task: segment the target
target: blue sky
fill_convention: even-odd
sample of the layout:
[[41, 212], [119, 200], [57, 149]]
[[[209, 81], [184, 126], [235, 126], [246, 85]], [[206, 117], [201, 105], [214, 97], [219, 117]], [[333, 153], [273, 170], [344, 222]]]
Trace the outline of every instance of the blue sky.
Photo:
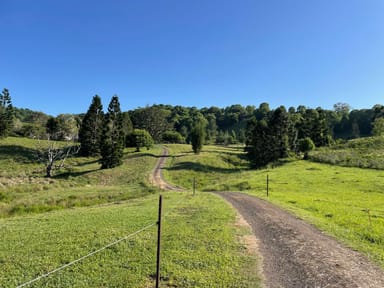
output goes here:
[[204, 107], [214, 106], [223, 107], [233, 104], [252, 105], [258, 106], [261, 102], [268, 102], [272, 108], [282, 105], [287, 107], [301, 105], [331, 109], [336, 102], [347, 102], [354, 108], [370, 108], [377, 103], [384, 104], [384, 0], [165, 0], [91, 0], [0, 0], [0, 66], [0, 88], [9, 88], [14, 106], [41, 111], [51, 115], [86, 112], [95, 94], [101, 95], [105, 109], [112, 95], [118, 94], [123, 111], [154, 104], [165, 104]]

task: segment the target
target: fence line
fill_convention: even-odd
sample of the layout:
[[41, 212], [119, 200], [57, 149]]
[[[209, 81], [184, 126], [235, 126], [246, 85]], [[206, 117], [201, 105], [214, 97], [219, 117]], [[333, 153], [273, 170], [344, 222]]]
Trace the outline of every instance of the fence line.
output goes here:
[[[20, 288], [25, 287], [31, 284], [49, 276], [68, 267], [73, 265], [102, 251], [106, 249], [132, 237], [158, 224], [156, 223], [158, 222], [154, 222], [134, 232], [107, 245], [88, 254], [81, 257], [51, 271], [37, 277], [36, 278], [24, 283], [17, 286], [16, 288]], [[162, 217], [167, 218], [171, 211], [174, 209], [189, 196], [188, 193], [185, 193], [185, 196], [180, 198], [173, 206], [177, 206], [172, 209], [169, 209], [166, 214]]]
[[86, 255], [62, 266], [55, 269], [34, 279], [24, 283], [15, 288], [19, 288], [24, 287], [51, 275], [70, 266], [83, 260], [110, 247], [115, 245], [148, 229], [156, 225], [157, 223], [155, 222], [144, 227], [128, 235], [109, 244]]

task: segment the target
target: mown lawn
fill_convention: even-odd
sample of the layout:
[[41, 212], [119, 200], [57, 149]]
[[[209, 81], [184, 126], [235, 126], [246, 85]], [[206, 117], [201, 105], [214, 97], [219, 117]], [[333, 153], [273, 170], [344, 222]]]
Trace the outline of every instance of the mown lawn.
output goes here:
[[[276, 167], [258, 170], [249, 170], [240, 147], [225, 147], [205, 146], [200, 156], [189, 153], [190, 147], [186, 145], [169, 145], [171, 153], [168, 169], [165, 174], [172, 183], [186, 187], [192, 187], [193, 178], [196, 179], [198, 191], [240, 191], [266, 199], [277, 204], [316, 225], [354, 248], [359, 250], [384, 267], [384, 171], [380, 170], [342, 167], [299, 160], [288, 160], [280, 162]], [[267, 175], [269, 175], [269, 197], [266, 196], [266, 183]]]
[[[68, 263], [153, 223], [157, 220], [158, 195], [153, 195], [119, 204], [110, 204], [101, 206], [76, 208], [37, 214], [0, 219], [0, 287], [15, 287]], [[251, 232], [244, 228], [240, 229], [235, 225], [236, 215], [223, 200], [214, 195], [204, 194], [195, 196], [185, 193], [164, 192], [163, 203], [162, 260], [162, 287], [257, 287], [256, 262], [255, 256], [248, 253], [243, 244], [239, 244], [239, 237]], [[28, 287], [153, 287], [156, 268], [156, 241], [157, 231], [155, 225], [146, 230], [75, 264], [27, 286]]]

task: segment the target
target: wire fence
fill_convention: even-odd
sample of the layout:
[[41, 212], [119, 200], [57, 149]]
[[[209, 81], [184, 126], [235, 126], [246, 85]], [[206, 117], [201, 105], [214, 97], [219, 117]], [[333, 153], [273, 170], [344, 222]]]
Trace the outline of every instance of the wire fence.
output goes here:
[[148, 225], [126, 236], [108, 244], [101, 248], [91, 252], [90, 253], [79, 258], [73, 261], [55, 269], [49, 272], [39, 276], [35, 278], [16, 287], [19, 288], [27, 286], [42, 279], [47, 277], [55, 273], [64, 269], [77, 263], [98, 253], [108, 248], [128, 239], [156, 225], [157, 224], [156, 222]]
[[[76, 264], [94, 255], [103, 251], [104, 250], [116, 245], [141, 233], [149, 229], [158, 224], [158, 222], [153, 222], [143, 227], [132, 233], [110, 243], [81, 257], [54, 269], [31, 280], [16, 286], [18, 288], [26, 287], [32, 284], [50, 276], [58, 272]], [[180, 198], [176, 203], [171, 206], [175, 207], [172, 209], [168, 209], [166, 213], [161, 216], [165, 219], [169, 216], [173, 209], [179, 206], [191, 193], [182, 193], [186, 196]]]

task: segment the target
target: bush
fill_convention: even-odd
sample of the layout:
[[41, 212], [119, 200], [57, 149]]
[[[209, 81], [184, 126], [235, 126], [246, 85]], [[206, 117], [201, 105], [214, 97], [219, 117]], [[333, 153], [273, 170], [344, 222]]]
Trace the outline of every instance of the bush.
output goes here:
[[146, 130], [140, 129], [134, 129], [133, 133], [127, 136], [126, 143], [127, 147], [136, 147], [136, 151], [139, 152], [141, 148], [145, 147], [149, 149], [153, 146], [154, 142], [151, 136]]
[[162, 138], [164, 143], [180, 144], [184, 144], [185, 143], [185, 139], [179, 132], [175, 131], [166, 131], [163, 135], [163, 137]]
[[311, 138], [307, 137], [303, 139], [300, 139], [299, 142], [299, 151], [304, 153], [304, 159], [308, 159], [308, 153], [314, 149], [315, 147], [315, 145]]

